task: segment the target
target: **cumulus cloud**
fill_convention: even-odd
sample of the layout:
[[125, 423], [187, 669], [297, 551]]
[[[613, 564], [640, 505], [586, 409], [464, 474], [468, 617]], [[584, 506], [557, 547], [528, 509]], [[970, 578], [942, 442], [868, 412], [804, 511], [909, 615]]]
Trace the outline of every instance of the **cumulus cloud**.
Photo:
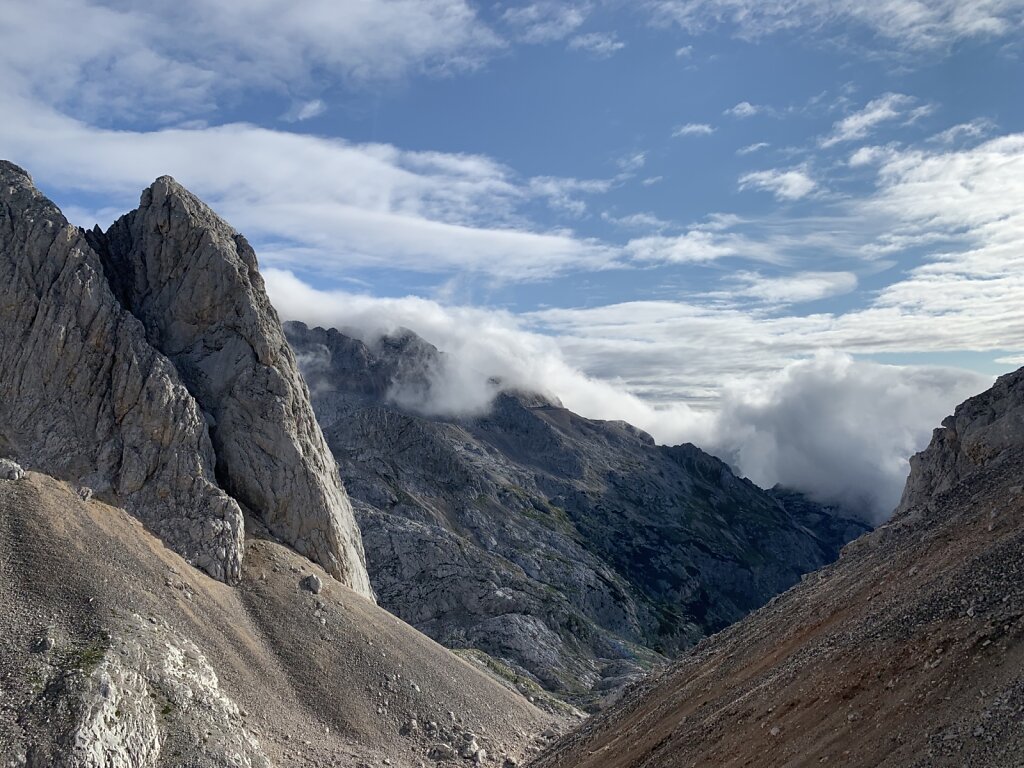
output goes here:
[[817, 188], [817, 182], [809, 176], [805, 169], [800, 168], [785, 169], [774, 169], [748, 173], [740, 177], [738, 187], [742, 190], [751, 189], [762, 190], [770, 192], [779, 200], [797, 200], [807, 196]]
[[709, 124], [703, 123], [688, 123], [679, 126], [674, 129], [672, 136], [675, 137], [709, 135], [715, 132], [715, 128]]
[[818, 501], [836, 503], [851, 511], [859, 511], [876, 524], [889, 516], [899, 499], [909, 468], [908, 457], [926, 446], [933, 428], [962, 400], [992, 384], [988, 378], [955, 369], [893, 366], [853, 360], [849, 355], [824, 352], [809, 360], [796, 362], [758, 384], [733, 385], [724, 389], [708, 447], [763, 487], [778, 483], [802, 490]]

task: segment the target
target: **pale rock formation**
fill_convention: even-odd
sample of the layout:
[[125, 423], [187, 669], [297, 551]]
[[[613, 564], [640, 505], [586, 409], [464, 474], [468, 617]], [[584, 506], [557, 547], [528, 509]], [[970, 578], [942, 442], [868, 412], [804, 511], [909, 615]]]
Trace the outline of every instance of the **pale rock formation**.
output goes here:
[[984, 467], [997, 463], [1012, 449], [1018, 448], [1024, 440], [1024, 368], [999, 378], [992, 388], [961, 403], [933, 434], [932, 441], [926, 449], [911, 458], [911, 472], [895, 515], [902, 515], [916, 507], [925, 506], [937, 495], [951, 488]]
[[335, 463], [314, 416], [309, 395], [258, 272], [255, 254], [248, 242], [203, 203], [169, 177], [162, 177], [143, 193], [139, 209], [119, 219], [105, 235], [95, 230], [88, 237], [100, 254], [120, 300], [143, 323], [150, 344], [171, 359], [206, 416], [216, 455], [217, 478], [225, 489], [263, 521], [273, 533], [353, 589], [372, 599], [359, 532]]
[[0, 480], [11, 480], [16, 481], [24, 478], [25, 474], [23, 469], [20, 465], [13, 461], [8, 459], [0, 459]]
[[90, 487], [122, 504], [189, 561], [219, 579], [233, 581], [239, 576], [243, 545], [243, 520], [238, 504], [214, 484], [214, 453], [204, 416], [171, 363], [148, 344], [142, 324], [119, 304], [107, 281], [99, 258], [76, 227], [70, 226], [58, 209], [34, 187], [28, 174], [11, 163], [0, 161], [0, 447], [29, 466]]

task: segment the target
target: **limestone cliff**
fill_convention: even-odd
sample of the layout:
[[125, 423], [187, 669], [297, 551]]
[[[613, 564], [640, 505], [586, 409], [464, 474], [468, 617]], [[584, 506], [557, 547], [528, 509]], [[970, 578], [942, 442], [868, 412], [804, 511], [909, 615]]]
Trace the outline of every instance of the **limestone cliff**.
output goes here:
[[147, 343], [143, 325], [119, 304], [106, 280], [100, 260], [80, 232], [34, 186], [26, 171], [0, 160], [0, 453], [14, 454], [24, 463], [90, 488], [102, 496], [116, 497], [173, 549], [215, 577], [230, 581], [238, 579], [243, 547], [243, 516], [236, 502], [216, 486], [215, 457], [204, 416], [171, 362]]
[[224, 488], [264, 522], [273, 533], [357, 591], [371, 596], [360, 539], [349, 500], [310, 404], [309, 395], [258, 272], [255, 254], [247, 241], [203, 203], [169, 177], [162, 177], [143, 193], [139, 208], [118, 220], [106, 234], [91, 233], [90, 238], [103, 259], [122, 303], [143, 322], [149, 342], [172, 361], [208, 419], [216, 457], [217, 476]]

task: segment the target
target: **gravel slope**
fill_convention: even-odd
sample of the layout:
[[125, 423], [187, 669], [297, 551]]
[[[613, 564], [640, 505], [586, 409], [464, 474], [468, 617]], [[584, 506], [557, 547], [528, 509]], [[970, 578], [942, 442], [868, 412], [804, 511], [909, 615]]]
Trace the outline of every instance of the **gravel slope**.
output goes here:
[[[66, 766], [217, 766], [221, 765], [336, 766], [436, 764], [426, 756], [432, 747], [472, 745], [489, 753], [485, 764], [501, 765], [505, 755], [518, 759], [564, 725], [565, 716], [551, 714], [327, 576], [320, 568], [271, 539], [249, 539], [240, 586], [232, 589], [190, 567], [124, 511], [96, 501], [83, 501], [72, 487], [44, 475], [29, 473], [24, 480], [0, 480], [0, 765]], [[323, 582], [318, 595], [299, 585], [312, 573]], [[449, 764], [473, 764], [460, 758]]]

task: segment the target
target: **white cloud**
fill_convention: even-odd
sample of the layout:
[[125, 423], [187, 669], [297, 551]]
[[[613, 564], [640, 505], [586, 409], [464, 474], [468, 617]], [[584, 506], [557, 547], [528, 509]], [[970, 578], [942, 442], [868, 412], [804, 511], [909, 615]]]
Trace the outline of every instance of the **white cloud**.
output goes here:
[[913, 97], [897, 93], [887, 93], [882, 96], [869, 102], [864, 108], [836, 122], [830, 135], [822, 139], [820, 143], [822, 147], [829, 147], [842, 142], [864, 139], [879, 125], [885, 122], [901, 119], [911, 122], [929, 113], [933, 107], [926, 105], [910, 109], [916, 101]]
[[15, 99], [6, 99], [7, 119], [0, 122], [0, 144], [10, 158], [31, 169], [44, 189], [100, 192], [129, 206], [154, 178], [167, 172], [200, 195], [261, 246], [264, 259], [280, 265], [300, 264], [307, 269], [345, 270], [370, 264], [434, 274], [460, 270], [510, 280], [535, 279], [569, 269], [599, 269], [616, 262], [617, 249], [564, 231], [548, 232], [532, 228], [518, 209], [532, 200], [568, 201], [569, 192], [594, 193], [608, 182], [553, 179], [520, 180], [507, 168], [483, 156], [404, 151], [389, 145], [352, 143], [237, 124], [190, 130], [172, 129], [144, 132], [102, 130]]
[[979, 118], [968, 122], [955, 125], [931, 137], [930, 141], [946, 144], [952, 144], [964, 138], [978, 138], [992, 133], [996, 127], [993, 121], [985, 118]]
[[619, 159], [618, 165], [623, 174], [632, 174], [638, 171], [644, 167], [647, 161], [647, 154], [644, 152], [636, 152]]
[[932, 430], [960, 401], [990, 385], [991, 379], [955, 369], [892, 366], [854, 360], [849, 356], [824, 351], [810, 359], [793, 363], [760, 383], [727, 386], [723, 392], [708, 449], [722, 456], [755, 482], [765, 487], [778, 483], [804, 491], [821, 502], [837, 502], [852, 510], [863, 510], [875, 524], [887, 518], [899, 500], [909, 468], [908, 457], [926, 446]]
[[756, 143], [750, 144], [740, 148], [736, 152], [737, 155], [743, 156], [754, 153], [771, 146], [769, 142], [758, 142]]
[[854, 273], [842, 271], [834, 272], [818, 272], [804, 271], [769, 278], [757, 272], [739, 272], [732, 275], [730, 279], [736, 283], [735, 288], [722, 294], [727, 297], [743, 297], [765, 302], [774, 306], [814, 301], [848, 293], [857, 288], [858, 278]]
[[785, 170], [775, 169], [748, 173], [740, 177], [739, 186], [740, 190], [752, 189], [768, 191], [774, 194], [777, 199], [784, 200], [797, 200], [805, 197], [817, 188], [817, 182], [809, 176], [803, 168], [794, 168]]
[[659, 183], [663, 181], [664, 177], [659, 175], [643, 179], [641, 183], [645, 186], [652, 186]]
[[517, 30], [517, 36], [523, 43], [546, 43], [565, 39], [585, 22], [591, 10], [589, 3], [569, 4], [558, 2], [536, 2], [528, 5], [510, 8], [503, 13], [502, 19]]
[[283, 116], [283, 119], [288, 122], [301, 122], [318, 116], [322, 114], [326, 111], [326, 104], [320, 99], [310, 100], [296, 105]]
[[681, 137], [695, 135], [709, 135], [715, 132], [715, 127], [705, 123], [688, 123], [679, 126], [673, 130], [672, 137]]
[[683, 46], [676, 49], [675, 54], [676, 58], [690, 58], [693, 53], [693, 45], [686, 45], [688, 46]]
[[748, 118], [765, 111], [764, 107], [754, 105], [747, 101], [743, 101], [730, 108], [725, 110], [723, 114], [739, 118]]
[[578, 217], [583, 215], [586, 211], [586, 203], [574, 195], [583, 194], [598, 194], [607, 192], [613, 183], [609, 180], [584, 180], [555, 177], [534, 177], [529, 180], [528, 187], [531, 194], [538, 197], [546, 198], [550, 206], [554, 208]]
[[643, 262], [676, 263], [697, 263], [708, 262], [727, 257], [742, 255], [750, 257], [754, 254], [747, 249], [748, 243], [738, 235], [730, 234], [724, 235], [699, 229], [691, 229], [684, 234], [677, 236], [654, 235], [631, 240], [626, 244], [626, 249], [634, 260]]
[[840, 34], [858, 26], [899, 47], [922, 51], [948, 46], [960, 39], [1006, 37], [1018, 32], [1024, 24], [1024, 2], [1019, 0], [898, 0], [647, 0], [646, 6], [658, 22], [677, 24], [693, 35], [715, 26], [728, 25], [742, 38], [757, 38], [788, 30], [807, 30], [819, 36], [824, 32]]
[[582, 35], [578, 35], [570, 39], [568, 46], [571, 50], [577, 50], [584, 51], [600, 58], [608, 58], [625, 47], [625, 43], [621, 41], [612, 33], [588, 33]]
[[333, 0], [307, 0], [300, 11], [284, 0], [262, 0], [258, 3], [212, 3], [190, 0], [169, 4], [108, 4], [90, 0], [38, 0], [6, 5], [0, 32], [0, 71], [6, 74], [3, 86], [68, 109], [77, 116], [105, 119], [140, 116], [170, 122], [212, 109], [221, 94], [251, 87], [291, 93], [313, 86], [312, 72], [324, 72], [351, 82], [366, 82], [420, 72], [476, 67], [502, 44], [465, 0], [347, 0], [342, 11]]
[[620, 216], [615, 216], [605, 211], [602, 215], [602, 219], [623, 228], [628, 229], [651, 230], [658, 231], [669, 227], [670, 223], [665, 221], [653, 214], [644, 212]]
[[[265, 270], [268, 290], [282, 318], [341, 328], [367, 338], [408, 326], [447, 353], [450, 361], [438, 372], [439, 381], [426, 402], [411, 404], [429, 413], [464, 414], [485, 411], [498, 388], [523, 388], [556, 397], [569, 409], [594, 418], [627, 420], [669, 444], [690, 440], [715, 452], [764, 487], [778, 482], [805, 490], [822, 501], [841, 502], [880, 521], [896, 504], [907, 469], [907, 457], [926, 445], [931, 429], [960, 401], [991, 383], [985, 377], [950, 369], [888, 366], [852, 360], [849, 356], [823, 350], [766, 375], [750, 375], [749, 368], [729, 379], [730, 385], [709, 394], [704, 410], [679, 402], [659, 407], [637, 397], [613, 378], [590, 376], [570, 362], [574, 339], [535, 333], [524, 319], [503, 311], [444, 305], [414, 297], [383, 299], [345, 292], [315, 290], [285, 271]], [[639, 305], [631, 311], [633, 322], [657, 322], [658, 313]], [[659, 357], [656, 333], [650, 359], [655, 363]]]

